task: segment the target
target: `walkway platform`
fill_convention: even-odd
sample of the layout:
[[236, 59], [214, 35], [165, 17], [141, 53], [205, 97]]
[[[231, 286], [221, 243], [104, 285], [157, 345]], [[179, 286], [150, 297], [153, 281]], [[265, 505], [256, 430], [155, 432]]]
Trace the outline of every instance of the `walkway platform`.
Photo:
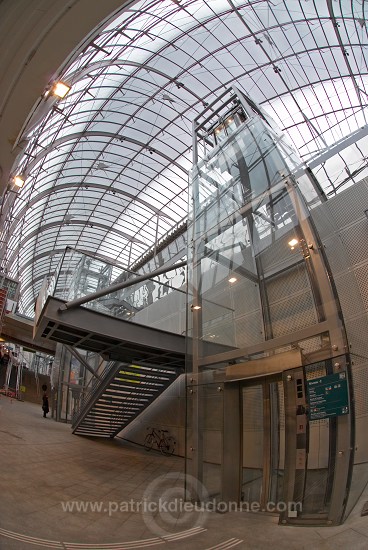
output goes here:
[[185, 336], [168, 332], [113, 317], [84, 307], [80, 307], [68, 310], [62, 310], [65, 301], [49, 296], [46, 301], [41, 314], [34, 328], [34, 338], [43, 338], [100, 354], [107, 360], [131, 363], [176, 367], [184, 369], [185, 365]]
[[[0, 550], [35, 550], [57, 548], [61, 550], [87, 550], [157, 548], [165, 550], [223, 550], [233, 548], [255, 550], [343, 550], [350, 548], [357, 550], [368, 550], [368, 517], [359, 517], [362, 506], [368, 499], [368, 493], [363, 494], [356, 508], [346, 523], [340, 527], [310, 528], [285, 527], [277, 525], [277, 517], [258, 513], [230, 512], [221, 514], [214, 512], [170, 516], [171, 521], [163, 524], [161, 513], [145, 514], [135, 506], [154, 493], [165, 499], [176, 486], [181, 486], [184, 468], [184, 459], [176, 456], [166, 457], [154, 451], [148, 452], [119, 439], [109, 440], [76, 437], [71, 434], [69, 425], [56, 423], [50, 418], [42, 418], [41, 405], [15, 401], [0, 395], [0, 433], [1, 437], [0, 456]], [[66, 506], [75, 508], [71, 511], [64, 510]]]

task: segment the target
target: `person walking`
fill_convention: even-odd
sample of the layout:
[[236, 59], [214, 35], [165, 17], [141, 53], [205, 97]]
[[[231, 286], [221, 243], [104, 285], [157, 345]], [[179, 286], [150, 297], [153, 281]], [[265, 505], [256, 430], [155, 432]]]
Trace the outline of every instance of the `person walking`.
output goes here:
[[42, 399], [42, 403], [43, 417], [46, 418], [46, 416], [49, 412], [49, 402], [47, 392], [47, 385], [45, 384], [43, 385], [42, 386], [43, 394]]

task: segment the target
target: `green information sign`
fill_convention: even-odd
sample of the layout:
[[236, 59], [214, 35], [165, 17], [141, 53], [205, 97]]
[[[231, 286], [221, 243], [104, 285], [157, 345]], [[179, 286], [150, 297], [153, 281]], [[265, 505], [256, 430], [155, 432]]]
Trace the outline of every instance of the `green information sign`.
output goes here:
[[348, 414], [349, 412], [348, 389], [345, 371], [340, 373], [334, 374], [310, 380], [307, 383], [307, 388], [309, 404], [309, 420], [315, 420]]

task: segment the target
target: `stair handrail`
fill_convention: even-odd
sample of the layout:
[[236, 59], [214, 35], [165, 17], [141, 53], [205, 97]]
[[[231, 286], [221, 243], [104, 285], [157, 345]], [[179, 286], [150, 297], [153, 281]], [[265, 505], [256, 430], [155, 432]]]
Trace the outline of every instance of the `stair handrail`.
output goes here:
[[95, 395], [99, 389], [99, 387], [103, 384], [107, 374], [109, 373], [118, 362], [114, 361], [109, 361], [103, 370], [100, 374], [100, 378], [92, 377], [88, 384], [84, 387], [73, 411], [72, 416], [72, 425], [78, 422], [80, 418], [83, 414], [85, 408], [90, 401]]

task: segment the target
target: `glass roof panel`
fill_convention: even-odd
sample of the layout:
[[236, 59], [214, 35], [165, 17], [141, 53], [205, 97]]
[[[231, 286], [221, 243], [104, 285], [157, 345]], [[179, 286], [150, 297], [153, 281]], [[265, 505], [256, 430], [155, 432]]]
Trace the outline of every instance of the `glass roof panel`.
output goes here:
[[[187, 215], [188, 195], [188, 172], [191, 167], [191, 122], [203, 108], [233, 82], [263, 106], [286, 133], [305, 161], [367, 124], [367, 28], [362, 0], [331, 2], [264, 0], [142, 0], [122, 11], [102, 29], [99, 35], [81, 45], [60, 76], [73, 87], [65, 99], [57, 102], [46, 97], [22, 137], [27, 146], [18, 160], [19, 173], [27, 175], [25, 186], [9, 202], [8, 220], [3, 226], [3, 263], [13, 276], [20, 276], [23, 292], [21, 310], [30, 314], [44, 275], [51, 275], [66, 245], [113, 258], [129, 268], [177, 223]], [[326, 192], [333, 193], [356, 180], [364, 171], [366, 140], [361, 139], [353, 148], [354, 153], [343, 152], [313, 169]]]

